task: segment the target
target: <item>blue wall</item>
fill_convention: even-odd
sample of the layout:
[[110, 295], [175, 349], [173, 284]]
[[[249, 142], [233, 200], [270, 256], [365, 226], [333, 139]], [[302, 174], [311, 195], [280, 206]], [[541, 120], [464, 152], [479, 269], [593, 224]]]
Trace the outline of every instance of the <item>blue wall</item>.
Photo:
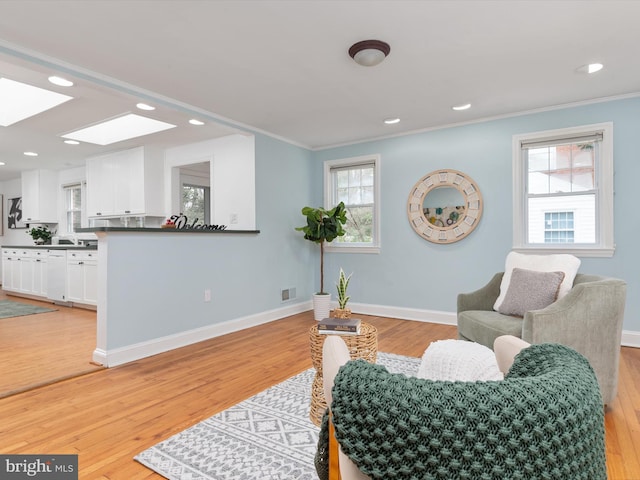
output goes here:
[[[631, 98], [472, 124], [314, 152], [314, 173], [322, 183], [322, 161], [377, 153], [381, 154], [381, 221], [382, 233], [380, 254], [357, 254], [331, 253], [326, 256], [325, 275], [330, 279], [336, 279], [341, 266], [347, 273], [354, 272], [350, 287], [352, 302], [450, 312], [455, 312], [457, 293], [471, 291], [485, 284], [495, 272], [503, 270], [505, 258], [512, 245], [512, 135], [545, 130], [613, 121], [614, 126], [615, 208], [614, 218], [616, 250], [613, 258], [582, 258], [581, 272], [618, 277], [628, 281], [628, 291], [624, 330], [640, 332], [640, 258], [636, 244], [640, 236], [640, 221], [635, 209], [639, 202], [634, 199], [639, 190], [640, 162], [637, 151], [640, 144], [640, 98]], [[484, 213], [478, 228], [462, 241], [448, 245], [433, 244], [420, 238], [409, 225], [406, 214], [406, 203], [410, 189], [423, 175], [440, 168], [457, 169], [470, 175], [480, 187], [484, 202]], [[322, 204], [322, 191], [316, 191], [315, 204]]]

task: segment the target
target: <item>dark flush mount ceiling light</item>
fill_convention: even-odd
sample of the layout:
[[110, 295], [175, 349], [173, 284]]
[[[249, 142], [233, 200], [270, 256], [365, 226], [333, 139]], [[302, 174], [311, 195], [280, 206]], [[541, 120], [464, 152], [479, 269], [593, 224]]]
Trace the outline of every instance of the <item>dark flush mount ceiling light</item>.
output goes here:
[[375, 66], [382, 62], [390, 52], [390, 47], [387, 43], [377, 40], [367, 40], [358, 42], [351, 46], [349, 50], [349, 54], [357, 64], [364, 66]]

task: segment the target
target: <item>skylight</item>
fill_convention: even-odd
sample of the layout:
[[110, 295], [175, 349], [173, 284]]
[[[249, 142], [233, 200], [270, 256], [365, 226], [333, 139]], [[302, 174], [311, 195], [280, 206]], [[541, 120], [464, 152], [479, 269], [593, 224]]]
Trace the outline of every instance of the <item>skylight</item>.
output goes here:
[[177, 127], [175, 125], [134, 114], [128, 114], [69, 133], [61, 136], [64, 138], [100, 145], [106, 145], [170, 129]]
[[30, 85], [4, 78], [0, 78], [0, 115], [0, 125], [6, 127], [25, 119], [41, 113], [65, 102], [72, 99], [73, 97]]

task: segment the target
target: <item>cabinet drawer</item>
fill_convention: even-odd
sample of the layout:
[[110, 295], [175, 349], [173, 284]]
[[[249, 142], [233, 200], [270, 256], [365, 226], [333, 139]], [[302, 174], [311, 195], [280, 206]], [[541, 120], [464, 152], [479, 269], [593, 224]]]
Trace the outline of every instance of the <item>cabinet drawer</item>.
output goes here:
[[89, 252], [69, 250], [67, 254], [67, 261], [97, 261], [98, 256], [97, 252], [93, 251], [94, 252]]

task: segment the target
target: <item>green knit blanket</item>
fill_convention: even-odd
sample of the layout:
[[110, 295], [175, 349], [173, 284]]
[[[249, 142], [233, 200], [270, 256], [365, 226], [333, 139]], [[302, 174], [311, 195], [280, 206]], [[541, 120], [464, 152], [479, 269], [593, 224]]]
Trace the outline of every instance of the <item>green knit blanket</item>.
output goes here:
[[[572, 349], [556, 344], [532, 345], [520, 352], [504, 381], [478, 382], [438, 382], [389, 373], [385, 367], [360, 360], [349, 362], [341, 368], [335, 380], [332, 409], [337, 438], [344, 453], [351, 458], [361, 471], [373, 479], [450, 480], [457, 479], [502, 480], [598, 480], [607, 478], [604, 437], [604, 408], [596, 378], [587, 360]], [[316, 468], [321, 480], [327, 480], [328, 427], [325, 413], [316, 458]]]

